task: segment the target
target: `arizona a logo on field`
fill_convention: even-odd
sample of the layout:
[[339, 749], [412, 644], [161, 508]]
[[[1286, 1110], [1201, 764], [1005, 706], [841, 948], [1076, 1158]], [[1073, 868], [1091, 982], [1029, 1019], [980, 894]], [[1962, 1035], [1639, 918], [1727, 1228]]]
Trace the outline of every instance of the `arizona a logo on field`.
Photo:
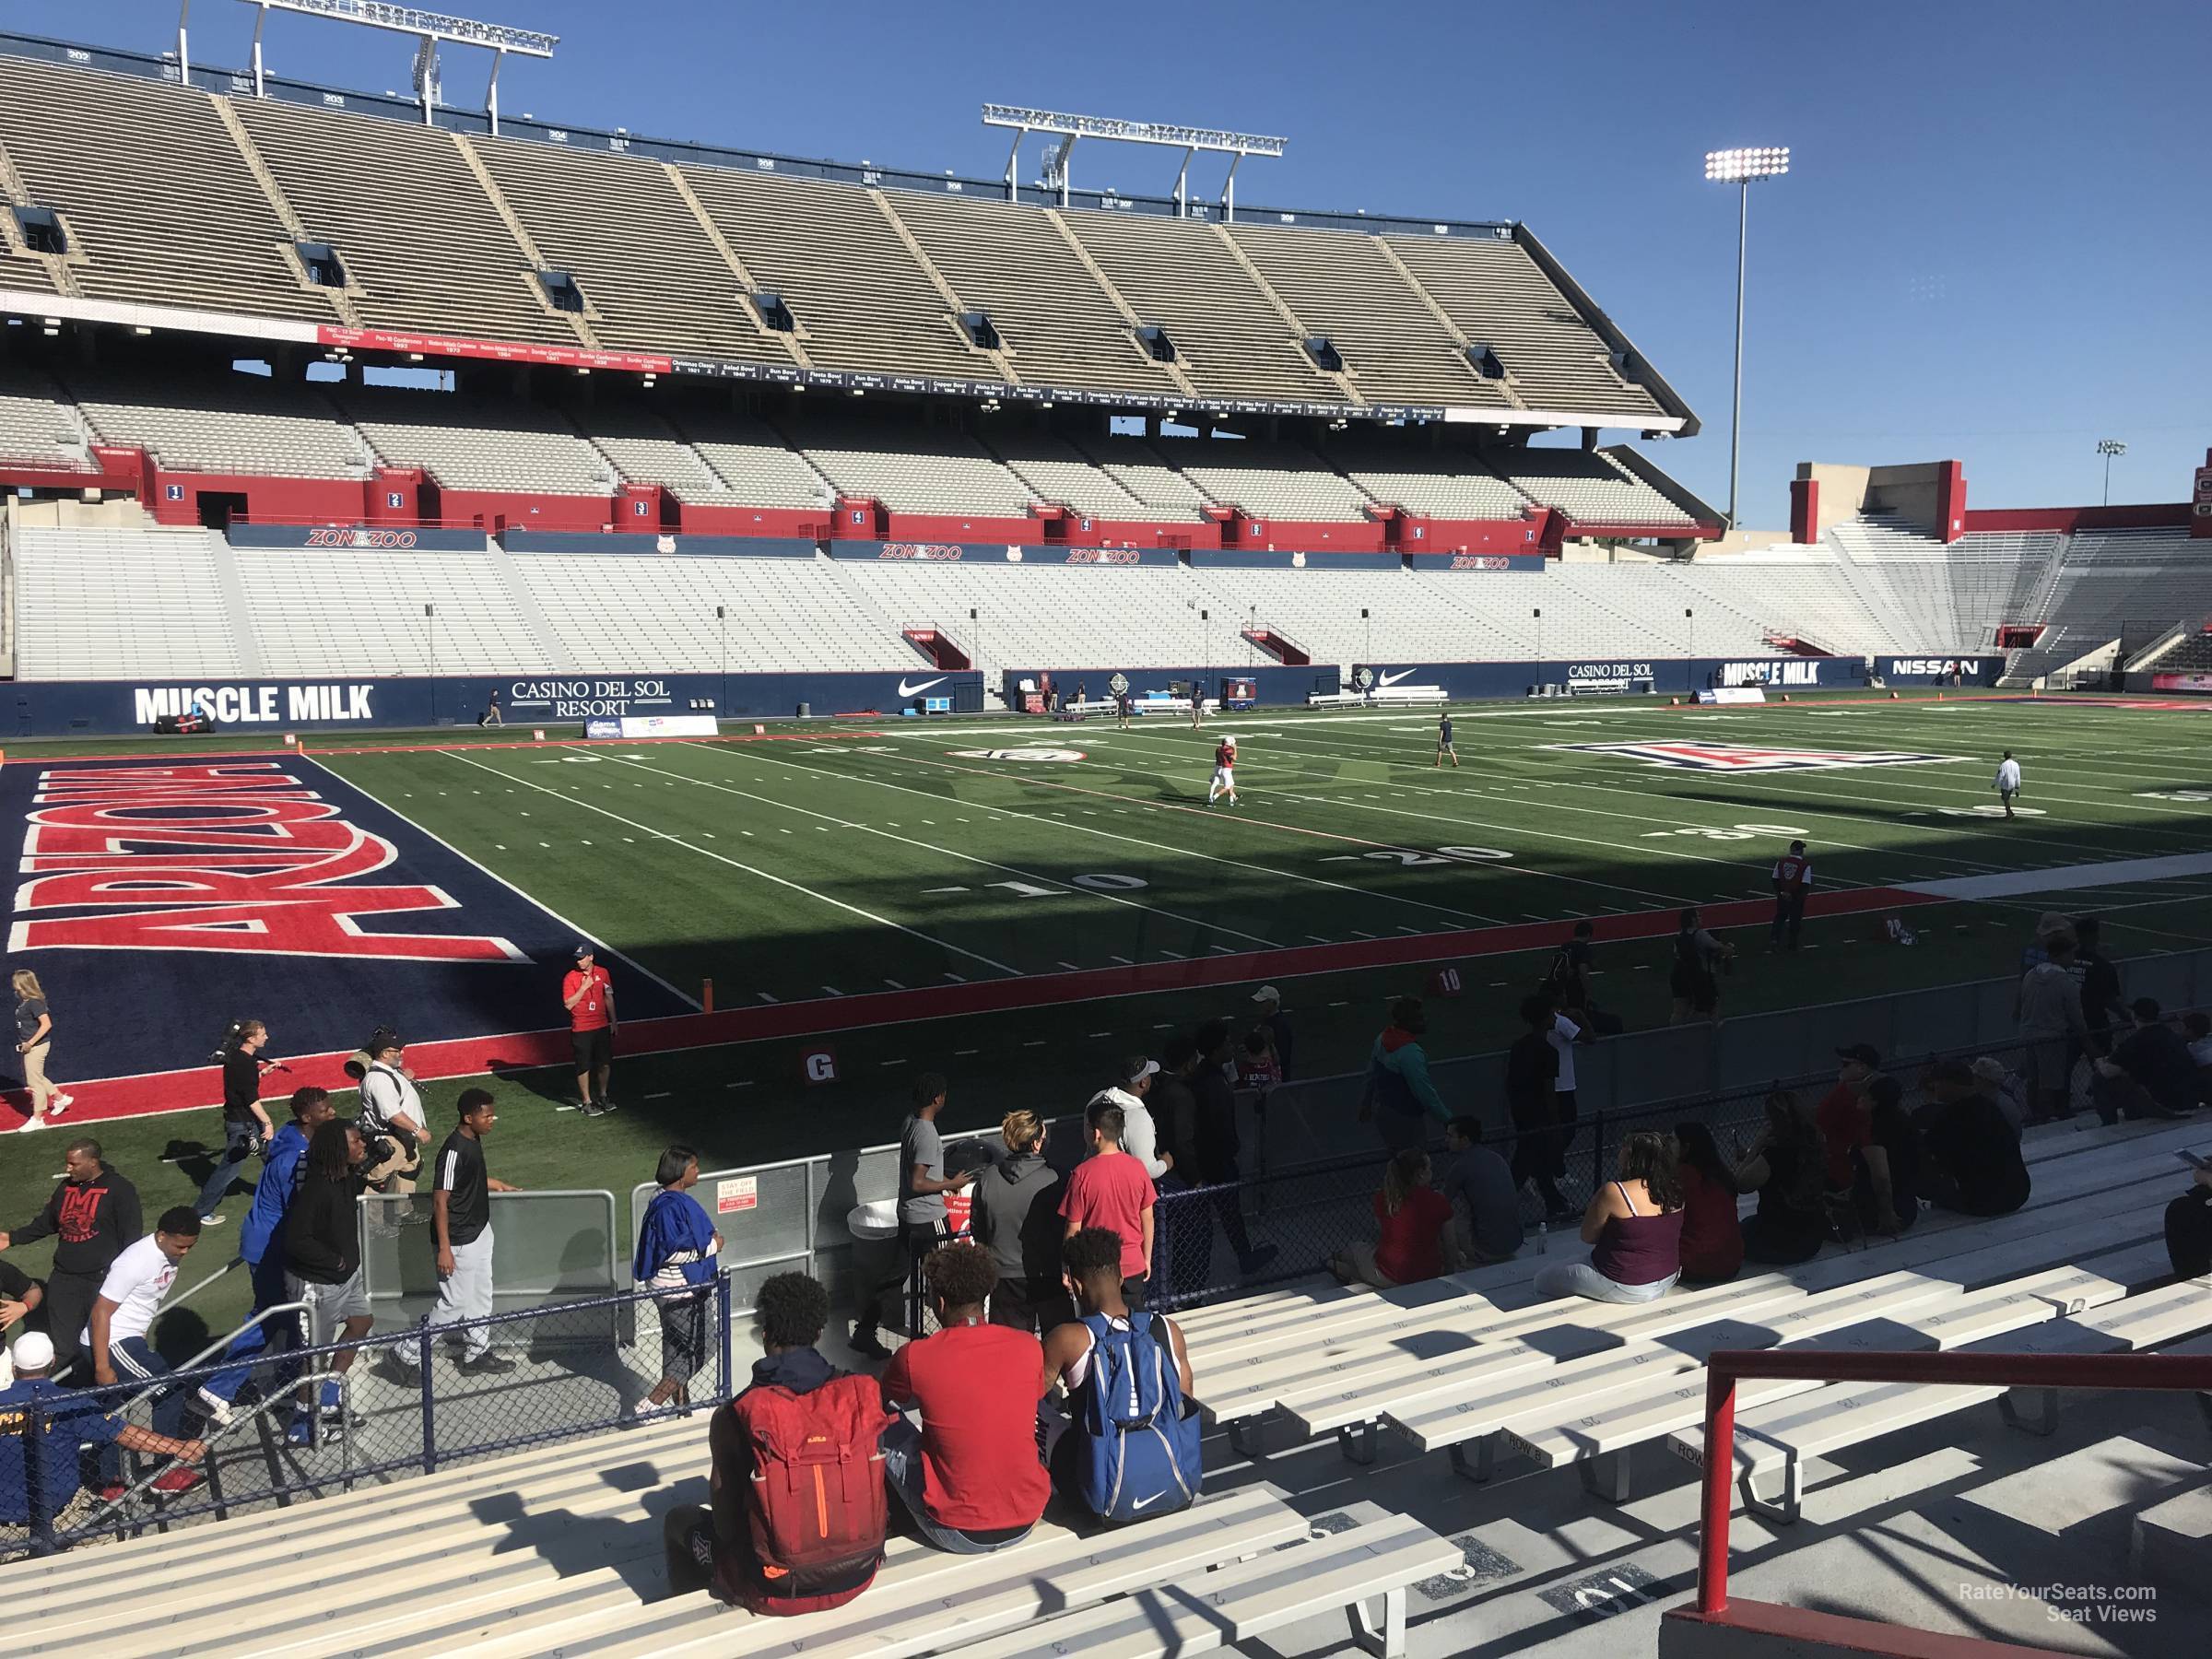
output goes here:
[[1693, 741], [1619, 742], [1548, 745], [1552, 749], [1618, 756], [1662, 768], [1727, 773], [1784, 771], [1940, 763], [1961, 759], [1939, 754], [1896, 751], [1859, 752], [1774, 747]]

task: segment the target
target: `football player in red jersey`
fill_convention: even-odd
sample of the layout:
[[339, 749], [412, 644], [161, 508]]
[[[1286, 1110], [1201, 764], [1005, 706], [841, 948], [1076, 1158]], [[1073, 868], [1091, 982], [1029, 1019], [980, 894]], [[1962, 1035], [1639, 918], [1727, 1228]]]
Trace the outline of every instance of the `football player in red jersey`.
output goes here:
[[1216, 763], [1208, 795], [1209, 807], [1224, 794], [1232, 806], [1238, 804], [1233, 774], [1237, 753], [1237, 740], [1233, 735], [1225, 737], [1217, 747], [1215, 759]]

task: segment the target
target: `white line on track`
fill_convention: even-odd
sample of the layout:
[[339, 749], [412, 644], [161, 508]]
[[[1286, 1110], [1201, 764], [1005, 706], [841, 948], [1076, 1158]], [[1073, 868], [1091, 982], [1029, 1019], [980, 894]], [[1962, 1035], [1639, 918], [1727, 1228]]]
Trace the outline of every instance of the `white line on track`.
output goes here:
[[680, 837], [627, 818], [608, 809], [580, 801], [569, 802], [566, 797], [528, 780], [516, 778], [452, 749], [438, 749], [433, 752], [536, 789], [567, 805], [600, 814], [698, 854], [782, 888], [797, 892], [834, 908], [895, 930], [946, 951], [982, 963], [1011, 977], [1018, 972], [1014, 968], [799, 884], [697, 844]]

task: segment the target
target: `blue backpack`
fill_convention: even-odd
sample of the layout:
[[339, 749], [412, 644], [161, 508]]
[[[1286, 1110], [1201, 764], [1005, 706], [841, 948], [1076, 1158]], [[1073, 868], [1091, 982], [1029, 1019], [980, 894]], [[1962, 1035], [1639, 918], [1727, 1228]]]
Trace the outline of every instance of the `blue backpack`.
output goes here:
[[1083, 1320], [1093, 1337], [1084, 1412], [1070, 1431], [1083, 1435], [1078, 1461], [1080, 1497], [1100, 1520], [1114, 1525], [1182, 1510], [1194, 1502], [1201, 1488], [1200, 1424], [1195, 1409], [1186, 1406], [1164, 1324], [1154, 1316], [1136, 1314], [1127, 1329], [1118, 1329], [1102, 1314]]

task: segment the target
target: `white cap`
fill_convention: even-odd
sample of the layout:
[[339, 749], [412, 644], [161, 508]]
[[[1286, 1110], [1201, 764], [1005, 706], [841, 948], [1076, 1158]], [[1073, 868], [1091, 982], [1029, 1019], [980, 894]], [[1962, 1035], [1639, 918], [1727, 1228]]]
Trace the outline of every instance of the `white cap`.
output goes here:
[[54, 1360], [54, 1350], [51, 1338], [42, 1333], [29, 1332], [18, 1338], [11, 1350], [13, 1363], [17, 1370], [43, 1371], [51, 1369]]
[[1159, 1066], [1156, 1061], [1147, 1058], [1138, 1061], [1135, 1070], [1124, 1066], [1123, 1082], [1132, 1084], [1159, 1074]]
[[1237, 744], [1237, 739], [1234, 734], [1226, 735], [1225, 741], [1227, 745], [1233, 747]]
[[1256, 1003], [1271, 1002], [1279, 1003], [1281, 999], [1279, 991], [1272, 985], [1266, 985], [1262, 987], [1253, 994], [1251, 1000]]

